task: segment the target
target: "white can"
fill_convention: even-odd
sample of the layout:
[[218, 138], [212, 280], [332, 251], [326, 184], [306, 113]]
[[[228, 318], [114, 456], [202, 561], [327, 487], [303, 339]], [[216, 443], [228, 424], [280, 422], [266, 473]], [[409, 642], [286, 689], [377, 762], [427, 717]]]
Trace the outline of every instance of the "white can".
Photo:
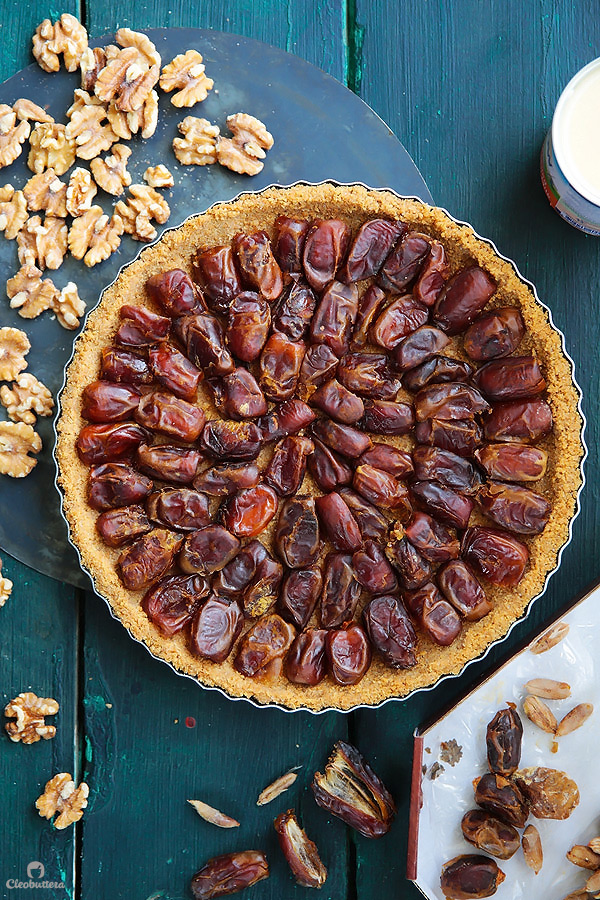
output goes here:
[[567, 85], [560, 97], [553, 117], [551, 129], [546, 136], [541, 153], [541, 178], [543, 187], [552, 207], [571, 225], [591, 235], [600, 235], [600, 59], [596, 59], [579, 71]]

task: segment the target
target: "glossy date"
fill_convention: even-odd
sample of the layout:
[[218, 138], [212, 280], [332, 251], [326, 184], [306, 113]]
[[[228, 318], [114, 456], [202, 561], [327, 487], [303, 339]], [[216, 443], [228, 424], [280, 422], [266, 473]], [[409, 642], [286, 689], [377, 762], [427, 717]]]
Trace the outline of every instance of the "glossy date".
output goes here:
[[212, 858], [194, 875], [190, 885], [191, 892], [195, 900], [207, 900], [237, 892], [246, 888], [269, 876], [269, 866], [265, 856], [261, 851], [248, 850], [240, 852], [226, 854]]
[[176, 553], [181, 545], [183, 538], [170, 530], [155, 528], [124, 549], [117, 560], [117, 566], [122, 582], [127, 589], [137, 591], [147, 589], [152, 583], [163, 575], [170, 566]]
[[372, 655], [370, 643], [365, 631], [360, 625], [353, 623], [344, 628], [328, 631], [326, 639], [326, 650], [331, 676], [334, 682], [343, 686], [356, 685], [364, 676], [370, 667]]
[[513, 588], [523, 577], [529, 558], [527, 546], [506, 532], [499, 529], [476, 526], [468, 529], [465, 533], [462, 540], [462, 554], [469, 563], [485, 578], [493, 583]]
[[232, 248], [236, 256], [239, 270], [243, 281], [252, 289], [257, 290], [267, 301], [274, 301], [280, 294], [283, 287], [283, 282], [281, 270], [272, 252], [271, 246], [268, 235], [263, 230], [252, 234], [238, 234], [233, 237]]
[[152, 491], [152, 481], [125, 463], [105, 463], [91, 468], [89, 475], [88, 503], [95, 510], [106, 510], [138, 503], [143, 500]]
[[236, 357], [245, 362], [252, 362], [258, 358], [268, 338], [271, 322], [271, 311], [268, 303], [256, 293], [245, 292], [236, 296], [229, 308], [228, 321], [226, 334], [228, 347]]
[[178, 575], [164, 578], [150, 588], [145, 595], [142, 601], [142, 607], [151, 621], [155, 624], [164, 635], [171, 636], [182, 630], [191, 620], [197, 611], [202, 601], [209, 594], [209, 585], [206, 579], [199, 575], [185, 576]]
[[319, 525], [315, 509], [315, 500], [311, 497], [296, 496], [285, 501], [281, 508], [274, 539], [278, 554], [285, 564], [292, 569], [303, 569], [313, 564], [317, 558], [320, 548]]
[[330, 281], [334, 279], [336, 272], [346, 255], [350, 238], [350, 227], [341, 220], [333, 219], [326, 220], [316, 219], [311, 224], [306, 234], [303, 251], [303, 267], [306, 278], [312, 288], [317, 291], [322, 291]]
[[237, 602], [213, 596], [201, 607], [191, 625], [190, 632], [190, 651], [195, 655], [219, 663], [223, 662], [229, 655], [243, 627], [244, 617]]
[[135, 387], [103, 380], [97, 380], [86, 386], [82, 393], [82, 405], [81, 414], [83, 418], [96, 423], [103, 423], [121, 421], [131, 417], [140, 403], [140, 391]]
[[417, 637], [411, 621], [404, 607], [398, 598], [392, 595], [377, 596], [369, 603], [364, 612], [365, 628], [374, 647], [381, 655], [387, 664], [393, 668], [409, 668], [415, 665], [417, 661], [416, 654]]
[[514, 705], [511, 704], [505, 708], [498, 711], [487, 727], [486, 740], [488, 764], [491, 772], [506, 777], [513, 775], [520, 765], [523, 728], [521, 719]]
[[320, 620], [323, 628], [337, 628], [352, 618], [361, 593], [361, 587], [354, 574], [351, 555], [340, 553], [329, 553], [325, 560], [323, 575], [323, 586], [320, 603]]
[[190, 484], [194, 478], [203, 455], [197, 449], [159, 444], [152, 446], [141, 443], [137, 450], [137, 464], [142, 472], [151, 477], [163, 481], [178, 484]]

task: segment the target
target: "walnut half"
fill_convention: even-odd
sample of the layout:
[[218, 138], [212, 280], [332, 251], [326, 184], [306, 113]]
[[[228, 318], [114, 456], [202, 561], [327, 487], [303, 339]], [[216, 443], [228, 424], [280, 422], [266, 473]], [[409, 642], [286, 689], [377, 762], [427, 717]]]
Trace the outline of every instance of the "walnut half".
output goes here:
[[88, 785], [83, 781], [77, 788], [69, 773], [59, 773], [46, 783], [43, 794], [37, 799], [35, 805], [39, 812], [40, 816], [49, 819], [58, 814], [54, 822], [54, 827], [59, 830], [63, 829], [81, 819], [83, 814], [83, 809], [87, 806], [89, 791]]
[[33, 46], [33, 55], [41, 68], [48, 72], [58, 72], [60, 67], [59, 55], [62, 54], [66, 70], [73, 73], [78, 68], [81, 55], [88, 47], [88, 38], [86, 29], [74, 16], [64, 12], [58, 21], [53, 24], [49, 19], [45, 19], [37, 28], [32, 40]]
[[36, 421], [36, 414], [43, 416], [51, 416], [54, 406], [54, 401], [51, 393], [46, 386], [30, 373], [19, 374], [10, 388], [6, 385], [0, 386], [0, 402], [7, 410], [10, 419], [15, 422], [23, 422], [30, 425], [34, 425]]
[[219, 127], [212, 125], [207, 119], [188, 116], [178, 125], [178, 129], [183, 136], [182, 138], [175, 138], [172, 143], [173, 149], [177, 160], [184, 165], [208, 165], [217, 162], [217, 143], [219, 139]]
[[19, 478], [27, 476], [38, 462], [29, 453], [39, 453], [42, 448], [42, 441], [31, 425], [20, 422], [18, 423], [4, 421], [0, 423], [0, 474], [4, 474], [10, 477]]
[[42, 280], [42, 271], [32, 265], [24, 265], [6, 284], [6, 291], [10, 301], [10, 308], [16, 308], [21, 316], [28, 319], [35, 318], [46, 310], [51, 308], [55, 297], [59, 293], [50, 278]]
[[76, 140], [67, 138], [65, 125], [56, 123], [38, 123], [30, 134], [30, 150], [27, 161], [28, 166], [34, 173], [38, 174], [49, 168], [53, 168], [57, 176], [61, 176], [68, 170], [75, 161], [76, 151]]
[[16, 121], [17, 117], [15, 111], [5, 104], [0, 104], [0, 168], [5, 167], [13, 163], [22, 152], [22, 146], [25, 140], [30, 136], [31, 127], [28, 121], [20, 121], [17, 126]]
[[31, 348], [30, 342], [25, 332], [15, 328], [7, 326], [0, 328], [0, 381], [12, 381], [18, 376], [20, 372], [27, 368], [27, 362], [25, 358]]
[[69, 250], [76, 259], [84, 259], [85, 266], [93, 266], [109, 257], [119, 246], [124, 228], [121, 218], [115, 214], [109, 219], [100, 206], [93, 206], [81, 215], [73, 220], [68, 237]]
[[51, 698], [41, 698], [32, 692], [23, 692], [9, 702], [5, 708], [4, 713], [7, 718], [13, 718], [17, 720], [6, 723], [5, 727], [11, 741], [27, 744], [35, 743], [42, 738], [46, 740], [53, 738], [57, 732], [55, 726], [46, 724], [44, 717], [50, 715], [56, 715], [59, 709], [59, 703]]
[[23, 188], [23, 193], [27, 202], [27, 209], [34, 211], [44, 210], [50, 216], [67, 217], [67, 185], [57, 177], [54, 169], [50, 168], [42, 172], [32, 176]]
[[0, 231], [3, 231], [5, 238], [11, 240], [15, 239], [27, 220], [28, 216], [27, 209], [27, 201], [23, 192], [19, 190], [15, 191], [12, 185], [8, 184], [0, 189]]
[[183, 54], [179, 54], [168, 64], [162, 70], [159, 83], [164, 92], [170, 92], [178, 88], [176, 93], [170, 98], [173, 105], [177, 107], [190, 107], [206, 99], [208, 92], [214, 87], [214, 80], [206, 76], [202, 55], [197, 51], [192, 49]]
[[245, 113], [238, 113], [227, 118], [227, 126], [233, 134], [233, 138], [219, 137], [216, 150], [218, 163], [240, 174], [256, 175], [265, 167], [262, 161], [266, 156], [266, 152], [273, 146], [274, 141], [272, 136], [261, 121], [254, 117]]
[[115, 207], [115, 212], [119, 215], [123, 222], [125, 232], [131, 235], [135, 240], [146, 241], [152, 241], [157, 235], [156, 230], [151, 223], [152, 219], [163, 225], [170, 217], [170, 207], [164, 198], [150, 186], [142, 184], [135, 184], [130, 187], [130, 195], [125, 202], [120, 200]]
[[0, 559], [0, 607], [4, 606], [6, 602], [10, 596], [12, 592], [13, 586], [13, 582], [9, 579], [3, 576], [1, 572], [2, 566], [2, 562]]

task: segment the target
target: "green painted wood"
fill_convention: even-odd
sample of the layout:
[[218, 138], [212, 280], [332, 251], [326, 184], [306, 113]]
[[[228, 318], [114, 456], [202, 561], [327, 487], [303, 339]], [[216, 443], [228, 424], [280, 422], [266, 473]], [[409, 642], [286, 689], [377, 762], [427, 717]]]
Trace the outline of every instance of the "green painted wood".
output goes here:
[[407, 0], [392, 16], [386, 3], [357, 0], [354, 60], [361, 96], [387, 121], [412, 154], [436, 201], [495, 241], [501, 251], [515, 260], [522, 272], [536, 284], [541, 298], [551, 307], [557, 325], [564, 330], [585, 397], [590, 453], [582, 512], [574, 528], [574, 538], [544, 598], [535, 605], [527, 621], [516, 628], [508, 641], [466, 672], [463, 677], [402, 704], [392, 704], [377, 712], [362, 712], [355, 721], [357, 740], [363, 746], [373, 745], [382, 769], [389, 768], [400, 804], [396, 841], [358, 845], [357, 892], [361, 900], [396, 896], [408, 899], [422, 895], [404, 880], [412, 729], [459, 696], [514, 645], [599, 574], [598, 532], [594, 525], [598, 499], [598, 353], [600, 329], [596, 307], [600, 267], [597, 241], [570, 228], [548, 206], [538, 178], [539, 153], [557, 98], [571, 76], [599, 53], [600, 25], [592, 3], [544, 2], [535, 5], [465, 0], [451, 4]]

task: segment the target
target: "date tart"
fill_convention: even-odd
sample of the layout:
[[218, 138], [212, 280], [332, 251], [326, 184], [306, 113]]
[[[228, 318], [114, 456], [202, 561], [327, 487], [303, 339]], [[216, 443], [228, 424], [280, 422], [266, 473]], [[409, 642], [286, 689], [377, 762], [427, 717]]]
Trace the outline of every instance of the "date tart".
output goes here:
[[127, 267], [104, 293], [77, 342], [61, 399], [57, 449], [60, 485], [71, 537], [99, 593], [135, 638], [176, 669], [228, 694], [294, 709], [343, 709], [403, 696], [456, 672], [507, 633], [554, 571], [576, 510], [584, 452], [578, 390], [559, 336], [531, 288], [491, 244], [438, 208], [382, 190], [328, 184], [273, 188], [217, 205], [166, 233]]

